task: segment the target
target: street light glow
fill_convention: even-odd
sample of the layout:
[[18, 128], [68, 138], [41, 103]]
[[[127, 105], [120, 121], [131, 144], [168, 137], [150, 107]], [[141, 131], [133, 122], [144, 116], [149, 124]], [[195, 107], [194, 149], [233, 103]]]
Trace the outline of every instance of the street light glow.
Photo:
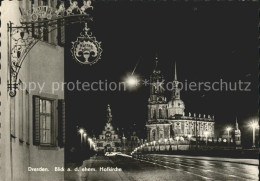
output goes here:
[[259, 126], [258, 122], [254, 121], [253, 121], [249, 123], [249, 126], [254, 129], [258, 128]]
[[84, 133], [84, 129], [81, 128], [79, 131], [80, 134], [83, 134]]
[[210, 134], [209, 133], [208, 131], [205, 131], [204, 134], [206, 137]]
[[138, 85], [138, 79], [134, 76], [129, 76], [126, 81], [126, 82], [129, 87], [133, 87]]
[[231, 127], [228, 127], [225, 129], [229, 132], [232, 128]]

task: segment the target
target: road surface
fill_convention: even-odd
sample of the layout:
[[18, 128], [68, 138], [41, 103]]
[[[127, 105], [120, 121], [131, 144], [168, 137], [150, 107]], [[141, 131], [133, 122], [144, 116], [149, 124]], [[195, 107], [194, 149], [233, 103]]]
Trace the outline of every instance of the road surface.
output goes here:
[[[96, 171], [73, 172], [76, 174], [70, 173], [65, 173], [66, 177], [65, 181], [97, 181], [95, 180], [102, 181], [111, 180], [115, 181], [119, 180], [142, 181], [177, 181], [181, 180], [185, 181], [204, 180], [222, 180], [224, 181], [229, 180], [231, 181], [258, 180], [258, 160], [226, 159], [221, 159], [210, 157], [199, 157], [199, 158], [187, 156], [161, 155], [150, 154], [137, 159], [131, 159], [133, 158], [119, 156], [113, 157], [95, 156], [85, 161], [79, 169], [86, 168], [94, 168]], [[105, 168], [109, 167], [122, 169], [122, 171], [100, 171], [101, 167]]]

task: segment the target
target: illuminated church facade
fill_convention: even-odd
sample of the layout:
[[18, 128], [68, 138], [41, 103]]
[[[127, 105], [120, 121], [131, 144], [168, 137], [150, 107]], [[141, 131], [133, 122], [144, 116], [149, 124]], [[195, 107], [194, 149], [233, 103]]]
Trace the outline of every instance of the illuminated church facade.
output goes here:
[[105, 126], [102, 132], [99, 136], [98, 139], [95, 140], [95, 142], [97, 146], [98, 151], [108, 152], [117, 151], [121, 151], [121, 139], [116, 132], [112, 124], [112, 115], [110, 105], [108, 105], [107, 110], [107, 121]]
[[214, 123], [215, 125], [214, 116], [207, 115], [209, 116], [194, 113], [193, 116], [191, 113], [185, 114], [185, 105], [181, 98], [180, 94], [181, 92], [177, 78], [176, 63], [175, 66], [175, 73], [173, 83], [172, 95], [170, 100], [167, 100], [165, 95], [164, 82], [164, 78], [161, 72], [158, 68], [158, 57], [156, 57], [155, 60], [156, 65], [150, 78], [150, 96], [148, 100], [148, 120], [146, 124], [147, 132], [147, 141], [155, 141], [179, 137], [184, 139], [187, 138], [198, 137], [205, 138], [205, 137], [209, 138], [214, 137]]

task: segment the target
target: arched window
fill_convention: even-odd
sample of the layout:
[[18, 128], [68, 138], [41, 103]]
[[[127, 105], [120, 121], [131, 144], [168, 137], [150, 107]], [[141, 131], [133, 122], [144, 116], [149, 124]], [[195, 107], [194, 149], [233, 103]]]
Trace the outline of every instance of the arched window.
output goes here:
[[156, 110], [153, 110], [153, 119], [156, 119]]
[[159, 119], [162, 119], [162, 109], [159, 109]]
[[154, 128], [152, 131], [152, 140], [156, 140], [156, 130]]

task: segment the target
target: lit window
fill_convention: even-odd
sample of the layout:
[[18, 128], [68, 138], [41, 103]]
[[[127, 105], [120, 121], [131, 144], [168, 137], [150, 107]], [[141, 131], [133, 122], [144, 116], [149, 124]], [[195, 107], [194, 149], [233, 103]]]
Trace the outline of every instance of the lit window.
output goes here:
[[[41, 97], [37, 96], [33, 96], [33, 143], [34, 145], [49, 146], [57, 146], [64, 147], [65, 141], [65, 104], [64, 100], [58, 100], [54, 98], [46, 98]], [[55, 97], [53, 96], [49, 95], [52, 97]]]
[[52, 101], [48, 100], [40, 99], [40, 142], [43, 144], [51, 144], [51, 131], [52, 127], [51, 125], [53, 116], [52, 115]]

